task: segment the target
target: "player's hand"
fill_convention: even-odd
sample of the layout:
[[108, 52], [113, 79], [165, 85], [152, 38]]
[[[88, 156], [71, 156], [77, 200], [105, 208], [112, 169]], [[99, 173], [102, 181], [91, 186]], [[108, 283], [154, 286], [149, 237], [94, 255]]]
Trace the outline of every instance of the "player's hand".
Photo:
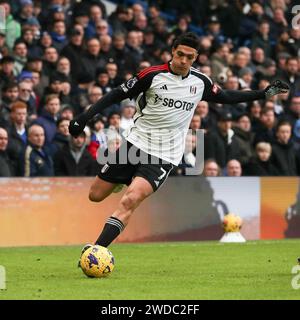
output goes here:
[[86, 125], [86, 121], [84, 117], [81, 115], [71, 120], [68, 128], [70, 133], [73, 137], [76, 137], [80, 135], [83, 131]]
[[269, 98], [275, 95], [279, 94], [286, 93], [289, 91], [289, 87], [288, 84], [285, 83], [280, 80], [275, 80], [274, 82], [265, 89], [265, 92], [266, 98]]

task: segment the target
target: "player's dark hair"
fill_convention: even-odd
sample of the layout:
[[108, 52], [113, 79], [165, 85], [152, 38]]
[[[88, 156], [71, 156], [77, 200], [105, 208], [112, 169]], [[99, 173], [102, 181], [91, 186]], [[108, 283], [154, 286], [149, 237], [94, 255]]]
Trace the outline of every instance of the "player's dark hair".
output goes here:
[[173, 47], [175, 50], [179, 45], [183, 45], [191, 47], [197, 50], [197, 52], [199, 52], [200, 46], [200, 42], [198, 37], [195, 33], [189, 32], [188, 32], [181, 35], [174, 40]]

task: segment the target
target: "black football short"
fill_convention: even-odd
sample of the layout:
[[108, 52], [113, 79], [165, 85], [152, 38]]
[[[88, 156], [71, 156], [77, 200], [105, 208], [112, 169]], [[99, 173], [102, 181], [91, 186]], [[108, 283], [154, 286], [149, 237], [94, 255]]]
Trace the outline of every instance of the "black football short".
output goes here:
[[[137, 148], [127, 141], [124, 141], [127, 143], [122, 143], [121, 147], [115, 152], [115, 156], [116, 162], [108, 161], [104, 164], [99, 165], [100, 169], [98, 175], [98, 177], [105, 181], [118, 184], [123, 184], [130, 185], [134, 177], [142, 177], [148, 181], [151, 185], [155, 192], [164, 182], [173, 168], [173, 164], [167, 162], [157, 158], [156, 159], [155, 163], [151, 162], [150, 159], [154, 160], [154, 157], [147, 154]], [[128, 152], [129, 148], [133, 148], [138, 155], [142, 155], [144, 160], [146, 158], [148, 159], [147, 163], [137, 163], [132, 164], [128, 158]], [[123, 152], [127, 155], [126, 164], [122, 164], [120, 160], [120, 153]], [[107, 157], [110, 154], [108, 154], [106, 150]]]

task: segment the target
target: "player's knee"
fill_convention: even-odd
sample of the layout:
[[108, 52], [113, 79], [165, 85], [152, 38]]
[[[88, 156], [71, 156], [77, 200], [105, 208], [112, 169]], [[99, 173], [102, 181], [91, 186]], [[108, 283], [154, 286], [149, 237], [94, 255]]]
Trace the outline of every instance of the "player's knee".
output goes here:
[[129, 191], [123, 196], [121, 200], [121, 204], [126, 211], [130, 211], [134, 210], [145, 197], [143, 193], [144, 192], [134, 191]]
[[89, 200], [93, 202], [101, 202], [105, 198], [98, 190], [98, 192], [92, 188], [91, 188], [89, 192]]
[[124, 211], [130, 211], [134, 208], [135, 200], [133, 196], [129, 194], [125, 194], [122, 198], [120, 202], [121, 206], [126, 210]]
[[101, 200], [97, 197], [96, 196], [91, 190], [89, 193], [89, 200], [93, 202], [100, 202]]

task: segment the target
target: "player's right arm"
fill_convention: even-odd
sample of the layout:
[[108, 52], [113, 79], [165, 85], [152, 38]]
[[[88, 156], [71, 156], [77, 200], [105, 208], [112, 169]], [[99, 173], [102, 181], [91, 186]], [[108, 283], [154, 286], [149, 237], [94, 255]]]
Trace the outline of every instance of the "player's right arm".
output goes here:
[[81, 114], [77, 116], [72, 120], [70, 122], [69, 127], [69, 131], [71, 135], [76, 137], [83, 131], [85, 126], [87, 122], [91, 119], [97, 114], [102, 112], [106, 108], [114, 104], [118, 104], [123, 100], [127, 98], [131, 99], [137, 96], [142, 92], [148, 89], [151, 84], [151, 76], [142, 76], [142, 72], [136, 76], [128, 80], [118, 87], [114, 89], [106, 94], [94, 104], [90, 106], [88, 110]]
[[98, 114], [99, 113], [106, 108], [113, 104], [118, 103], [127, 97], [126, 96], [126, 95], [119, 87], [114, 89], [106, 94], [94, 104], [86, 111], [77, 116], [72, 120], [70, 122], [69, 127], [69, 131], [72, 136], [78, 136], [84, 129], [88, 120], [92, 119], [94, 115]]

